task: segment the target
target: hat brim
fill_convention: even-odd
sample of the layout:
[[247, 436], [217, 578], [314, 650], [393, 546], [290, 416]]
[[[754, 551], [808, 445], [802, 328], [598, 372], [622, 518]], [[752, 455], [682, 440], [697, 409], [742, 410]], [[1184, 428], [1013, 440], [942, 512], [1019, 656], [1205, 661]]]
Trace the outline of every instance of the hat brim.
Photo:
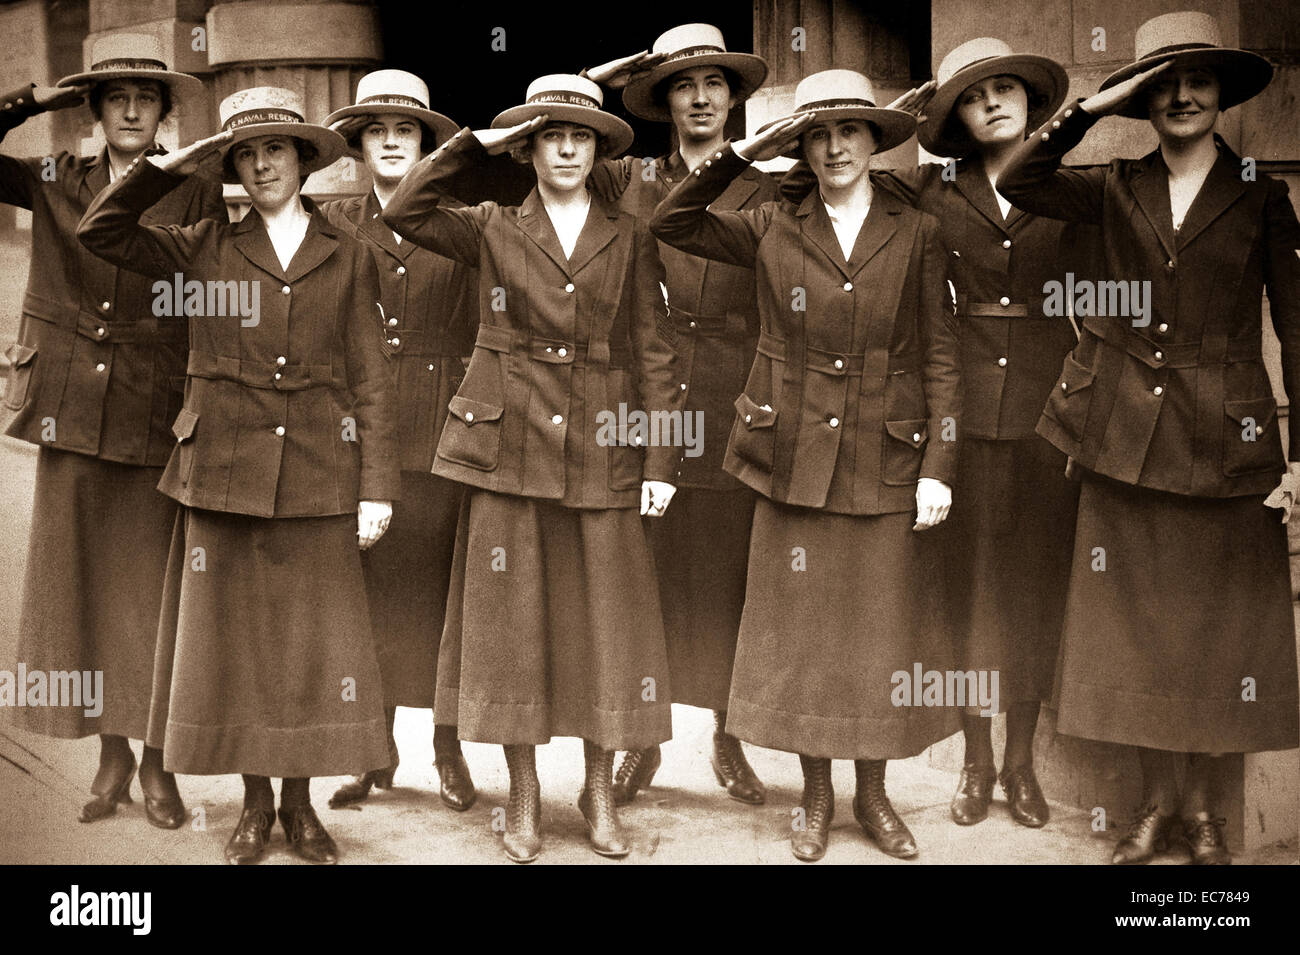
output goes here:
[[198, 94], [203, 90], [203, 82], [193, 75], [173, 71], [142, 69], [112, 69], [106, 70], [83, 72], [64, 77], [57, 81], [56, 86], [63, 87], [89, 83], [93, 84], [119, 79], [153, 80], [166, 84], [175, 98], [181, 99]]
[[[461, 127], [443, 114], [428, 109], [396, 104], [378, 104], [372, 103], [343, 107], [329, 114], [322, 123], [327, 127], [346, 119], [358, 117], [371, 117], [381, 115], [400, 115], [414, 118], [434, 135], [436, 145], [440, 145], [455, 135]], [[344, 136], [350, 149], [356, 150], [359, 146], [354, 140], [357, 136]]]
[[1026, 133], [1035, 129], [1052, 116], [1064, 101], [1068, 91], [1069, 81], [1066, 71], [1059, 63], [1047, 57], [1029, 54], [1012, 54], [979, 61], [957, 72], [938, 88], [925, 110], [926, 121], [918, 127], [918, 141], [929, 152], [937, 156], [962, 157], [977, 148], [959, 120], [954, 121], [953, 112], [962, 93], [971, 85], [993, 76], [1008, 75], [1017, 77], [1034, 93], [1046, 98], [1046, 103], [1029, 110], [1026, 123]]
[[607, 140], [605, 155], [619, 156], [633, 143], [634, 131], [625, 121], [603, 110], [587, 107], [558, 103], [535, 103], [519, 105], [503, 111], [492, 120], [491, 128], [507, 128], [527, 121], [544, 114], [553, 122], [563, 122], [590, 127]]
[[632, 78], [623, 91], [623, 103], [629, 112], [643, 119], [662, 122], [671, 122], [671, 114], [666, 105], [655, 100], [654, 92], [659, 83], [682, 71], [703, 66], [718, 66], [729, 70], [740, 79], [740, 88], [731, 91], [737, 106], [762, 86], [768, 74], [767, 62], [755, 54], [723, 52], [702, 52], [661, 64]]
[[[1239, 49], [1211, 47], [1200, 49], [1192, 49], [1145, 57], [1110, 74], [1101, 84], [1099, 90], [1108, 89], [1139, 73], [1150, 69], [1168, 60], [1173, 60], [1175, 67], [1203, 66], [1213, 70], [1220, 80], [1220, 110], [1226, 110], [1254, 97], [1264, 90], [1272, 80], [1274, 72], [1273, 64], [1264, 57], [1249, 51]], [[1144, 85], [1116, 114], [1130, 118], [1149, 119], [1145, 98], [1141, 94]], [[1159, 80], [1158, 75], [1147, 82]]]
[[224, 183], [238, 183], [238, 176], [229, 176], [224, 173], [224, 158], [230, 150], [239, 143], [251, 139], [268, 136], [285, 136], [309, 142], [317, 149], [316, 159], [301, 161], [299, 171], [303, 176], [327, 167], [348, 153], [347, 143], [340, 134], [323, 126], [309, 123], [275, 122], [251, 124], [236, 129], [230, 142], [223, 144], [209, 159], [207, 165], [216, 166]]
[[[762, 132], [777, 123], [813, 112], [817, 123], [857, 119], [872, 123], [880, 130], [880, 137], [874, 152], [879, 153], [896, 147], [907, 141], [917, 130], [916, 117], [906, 111], [884, 107], [847, 106], [813, 110], [800, 110], [765, 124], [757, 132]], [[800, 146], [796, 145], [782, 155], [797, 160], [803, 158]]]

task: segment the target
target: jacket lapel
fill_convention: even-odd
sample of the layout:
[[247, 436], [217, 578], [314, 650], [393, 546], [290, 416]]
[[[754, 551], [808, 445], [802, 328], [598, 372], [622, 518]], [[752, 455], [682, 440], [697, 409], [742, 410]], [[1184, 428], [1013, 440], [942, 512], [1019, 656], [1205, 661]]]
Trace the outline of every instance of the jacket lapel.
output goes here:
[[856, 239], [849, 263], [849, 276], [854, 277], [865, 265], [886, 243], [897, 229], [897, 217], [901, 210], [900, 202], [890, 193], [878, 190], [874, 192], [870, 208]]
[[1240, 174], [1241, 162], [1232, 150], [1220, 141], [1220, 151], [1217, 159], [1207, 176], [1186, 214], [1181, 228], [1177, 231], [1176, 238], [1178, 249], [1183, 248], [1239, 198], [1245, 192], [1246, 186]]
[[1130, 178], [1130, 187], [1137, 203], [1150, 223], [1167, 255], [1172, 260], [1174, 256], [1174, 241], [1168, 187], [1168, 172], [1158, 151], [1149, 154], [1140, 164], [1135, 166]]
[[251, 263], [267, 273], [284, 279], [285, 274], [281, 267], [261, 216], [253, 207], [234, 228], [235, 236], [234, 245]]
[[956, 171], [954, 183], [970, 204], [994, 226], [1005, 233], [1011, 221], [1011, 214], [1004, 220], [994, 192], [982, 163], [976, 159], [968, 161], [960, 161]]
[[849, 278], [848, 266], [818, 189], [814, 188], [804, 199], [796, 212], [796, 217], [801, 220], [801, 230], [804, 236], [819, 248], [827, 258], [845, 277]]
[[710, 204], [709, 208], [721, 211], [735, 211], [743, 208], [745, 204], [758, 187], [758, 179], [759, 173], [750, 167], [733, 180], [724, 192]]
[[369, 239], [390, 255], [399, 258], [403, 258], [403, 248], [411, 243], [398, 244], [392, 232], [382, 220], [380, 207], [373, 191], [367, 193], [361, 205], [358, 220], [353, 220], [359, 229]]
[[618, 207], [608, 203], [592, 192], [591, 203], [586, 220], [575, 245], [573, 255], [569, 262], [569, 268], [572, 274], [576, 274], [618, 235], [618, 229], [616, 223], [619, 216]]
[[109, 179], [107, 154], [105, 149], [99, 155], [88, 160], [81, 171], [82, 180], [78, 187], [77, 194], [87, 206], [104, 189], [110, 184]]
[[311, 200], [304, 197], [302, 201], [311, 216], [305, 236], [295, 253], [285, 273], [288, 282], [293, 283], [326, 261], [338, 246], [337, 232]]
[[518, 226], [568, 277], [572, 277], [569, 263], [564, 255], [557, 236], [540, 199], [537, 189], [533, 188], [520, 206], [516, 222]]

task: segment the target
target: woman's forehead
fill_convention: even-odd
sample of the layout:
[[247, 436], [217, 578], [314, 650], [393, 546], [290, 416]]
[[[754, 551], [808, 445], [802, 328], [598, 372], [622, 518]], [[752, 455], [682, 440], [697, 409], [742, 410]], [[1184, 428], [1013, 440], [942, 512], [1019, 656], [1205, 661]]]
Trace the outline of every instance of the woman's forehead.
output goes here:
[[570, 132], [581, 131], [589, 133], [595, 133], [591, 127], [575, 123], [564, 121], [553, 121], [547, 123], [542, 127], [541, 132], [548, 132], [552, 131], [563, 132]]
[[136, 92], [150, 92], [161, 95], [162, 84], [158, 81], [149, 79], [114, 79], [103, 82], [103, 86], [105, 95], [117, 92], [131, 93]]

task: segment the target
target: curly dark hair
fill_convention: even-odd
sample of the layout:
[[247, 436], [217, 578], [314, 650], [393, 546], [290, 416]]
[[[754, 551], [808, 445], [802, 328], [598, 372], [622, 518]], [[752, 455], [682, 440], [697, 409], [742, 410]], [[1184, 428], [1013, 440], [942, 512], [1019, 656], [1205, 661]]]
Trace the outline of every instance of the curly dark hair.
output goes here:
[[[114, 81], [109, 80], [94, 83], [88, 95], [88, 105], [96, 122], [102, 119], [102, 102], [107, 90], [108, 84]], [[160, 124], [165, 120], [172, 110], [173, 106], [173, 100], [170, 87], [162, 81], [142, 78], [133, 82], [154, 84], [158, 89], [161, 101]]]

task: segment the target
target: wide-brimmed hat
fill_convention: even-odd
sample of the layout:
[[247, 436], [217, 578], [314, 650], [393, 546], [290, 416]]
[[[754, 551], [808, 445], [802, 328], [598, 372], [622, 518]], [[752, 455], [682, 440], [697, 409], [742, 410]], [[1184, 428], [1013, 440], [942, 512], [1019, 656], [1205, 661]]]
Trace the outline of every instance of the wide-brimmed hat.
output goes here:
[[[316, 149], [317, 157], [300, 161], [300, 173], [305, 174], [327, 167], [347, 152], [347, 146], [342, 136], [324, 126], [305, 122], [302, 97], [292, 90], [276, 87], [254, 87], [232, 93], [221, 101], [219, 111], [222, 131], [232, 131], [233, 139], [223, 144], [214, 155], [223, 158], [239, 142], [263, 136], [288, 136], [311, 143]], [[223, 181], [236, 183], [239, 178], [223, 170]]]
[[[1209, 68], [1218, 76], [1220, 84], [1220, 109], [1225, 110], [1249, 99], [1261, 92], [1273, 78], [1273, 67], [1269, 60], [1253, 52], [1222, 46], [1217, 22], [1211, 15], [1195, 12], [1174, 12], [1147, 20], [1137, 30], [1135, 36], [1135, 61], [1114, 72], [1102, 82], [1100, 89], [1104, 90], [1167, 60], [1174, 60], [1174, 67], [1199, 66]], [[1144, 96], [1131, 97], [1117, 114], [1132, 118], [1145, 119], [1149, 116]]]
[[[882, 152], [901, 144], [913, 135], [917, 126], [916, 116], [902, 110], [877, 106], [874, 88], [867, 77], [855, 71], [843, 69], [832, 69], [815, 73], [801, 80], [796, 87], [794, 111], [788, 116], [765, 124], [757, 131], [761, 132], [778, 122], [812, 111], [816, 113], [815, 123], [831, 122], [849, 119], [862, 119], [875, 125], [881, 131], [875, 152]], [[784, 154], [791, 158], [802, 158], [797, 145]]]
[[599, 86], [587, 78], [572, 74], [549, 74], [534, 80], [527, 88], [525, 103], [508, 109], [497, 115], [490, 124], [494, 128], [508, 128], [543, 114], [547, 115], [551, 121], [572, 123], [589, 127], [606, 139], [608, 155], [619, 155], [630, 146], [634, 138], [633, 130], [625, 121], [603, 110], [603, 96]]
[[[334, 111], [325, 118], [324, 124], [331, 127], [343, 120], [353, 117], [369, 117], [384, 114], [396, 114], [414, 118], [433, 134], [437, 146], [456, 134], [460, 127], [448, 117], [429, 108], [429, 94], [427, 84], [413, 73], [394, 69], [385, 69], [366, 74], [359, 80], [354, 104]], [[344, 135], [352, 149], [357, 148], [359, 128]]]
[[752, 94], [763, 84], [768, 72], [767, 62], [756, 54], [727, 52], [721, 30], [709, 24], [695, 23], [676, 27], [660, 35], [653, 44], [652, 52], [667, 54], [663, 62], [633, 77], [624, 89], [623, 102], [628, 111], [640, 118], [657, 121], [671, 121], [671, 114], [666, 105], [656, 100], [655, 89], [664, 80], [681, 71], [702, 66], [718, 66], [731, 71], [739, 80], [739, 88], [731, 90], [737, 105]]
[[201, 92], [202, 80], [192, 75], [170, 70], [164, 57], [162, 45], [157, 37], [149, 34], [117, 33], [98, 37], [92, 43], [88, 66], [85, 71], [61, 78], [56, 85], [65, 86], [102, 82], [115, 79], [144, 79], [155, 80], [168, 86], [175, 99]]
[[[925, 111], [927, 120], [918, 127], [918, 140], [928, 152], [941, 156], [963, 156], [975, 147], [960, 119], [953, 114], [957, 102], [968, 87], [992, 76], [1005, 75], [1016, 76], [1026, 85], [1030, 100], [1026, 129], [1035, 129], [1049, 118], [1063, 103], [1068, 91], [1068, 75], [1060, 64], [1045, 56], [1014, 53], [1009, 45], [1000, 39], [982, 36], [961, 44], [944, 57], [936, 74], [937, 89]], [[1034, 98], [1044, 100], [1035, 105]]]

